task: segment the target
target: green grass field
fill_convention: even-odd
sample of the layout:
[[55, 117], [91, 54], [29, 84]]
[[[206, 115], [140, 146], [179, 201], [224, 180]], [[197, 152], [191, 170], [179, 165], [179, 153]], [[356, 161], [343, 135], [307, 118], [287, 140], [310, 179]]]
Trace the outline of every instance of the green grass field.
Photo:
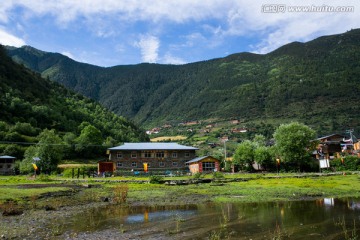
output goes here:
[[[238, 174], [234, 175], [226, 175], [225, 180], [229, 180], [231, 176], [235, 179], [241, 177], [242, 181], [236, 182], [227, 182], [216, 184], [207, 183], [171, 186], [163, 184], [135, 183], [125, 183], [120, 180], [149, 180], [149, 177], [118, 177], [82, 179], [68, 179], [56, 177], [32, 179], [25, 177], [4, 177], [0, 178], [0, 203], [9, 200], [19, 200], [28, 197], [39, 196], [45, 193], [69, 190], [66, 184], [94, 184], [101, 187], [91, 189], [92, 195], [112, 196], [115, 188], [120, 185], [126, 185], [128, 189], [127, 192], [127, 204], [134, 204], [148, 205], [185, 204], [200, 203], [205, 201], [224, 202], [247, 202], [276, 201], [297, 200], [330, 197], [360, 197], [360, 176], [356, 174], [325, 176], [307, 176], [299, 178], [294, 175], [288, 175], [278, 178], [273, 175], [243, 174]], [[25, 184], [38, 184], [37, 188], [21, 188]], [[167, 179], [188, 179], [192, 177], [182, 177], [164, 178]], [[45, 183], [44, 187], [40, 186]], [[85, 191], [91, 191], [87, 189]]]

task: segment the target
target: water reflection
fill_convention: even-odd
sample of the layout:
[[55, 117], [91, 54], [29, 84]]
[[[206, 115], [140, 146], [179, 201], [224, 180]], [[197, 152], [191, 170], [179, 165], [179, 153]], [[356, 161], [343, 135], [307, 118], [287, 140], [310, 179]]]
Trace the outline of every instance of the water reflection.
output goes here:
[[[119, 226], [127, 230], [127, 234], [138, 234], [135, 236], [145, 239], [156, 239], [156, 235], [166, 239], [276, 239], [343, 239], [360, 234], [358, 230], [360, 211], [360, 199], [340, 199], [326, 198], [313, 201], [254, 203], [232, 203], [216, 204], [212, 203], [197, 205], [150, 207], [127, 207], [111, 206], [92, 209], [78, 216], [65, 227], [73, 232], [100, 231], [105, 230], [110, 231], [119, 229]], [[139, 235], [139, 232], [146, 232], [146, 235]]]
[[146, 208], [143, 214], [137, 214], [131, 215], [126, 218], [125, 223], [131, 223], [129, 224], [136, 223], [140, 223], [152, 221], [165, 221], [169, 219], [176, 218], [187, 218], [191, 216], [192, 215], [194, 215], [198, 212], [195, 210], [167, 210], [151, 212], [147, 209]]

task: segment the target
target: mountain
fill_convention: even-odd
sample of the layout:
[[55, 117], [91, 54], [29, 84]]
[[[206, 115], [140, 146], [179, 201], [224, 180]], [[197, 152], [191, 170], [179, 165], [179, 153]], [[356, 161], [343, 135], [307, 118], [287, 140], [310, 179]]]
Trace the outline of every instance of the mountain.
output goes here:
[[321, 132], [359, 127], [360, 119], [359, 102], [360, 96], [360, 28], [341, 34], [321, 37], [305, 43], [293, 42], [265, 55], [246, 53], [233, 54], [228, 57], [181, 65], [141, 64], [116, 66], [105, 68], [77, 62], [57, 53], [47, 53], [28, 46], [20, 48], [8, 48], [8, 54], [16, 61], [48, 78], [95, 100], [116, 113], [128, 117], [145, 126], [153, 126], [171, 122], [177, 122], [193, 120], [238, 118], [248, 121], [287, 121], [295, 119], [313, 126]]
[[[77, 144], [77, 139], [85, 126], [92, 126], [101, 132], [101, 137], [103, 142], [108, 141], [108, 144], [114, 143], [114, 144], [126, 141], [146, 141], [148, 139], [144, 131], [130, 121], [109, 111], [93, 100], [69, 90], [57, 83], [43, 78], [38, 74], [14, 62], [7, 54], [4, 48], [0, 45], [0, 154], [16, 155], [20, 160], [26, 147], [19, 147], [17, 143], [21, 143], [26, 146], [37, 142], [37, 135], [45, 129], [54, 129], [62, 137], [66, 136], [64, 140], [72, 138], [70, 144]], [[40, 53], [36, 51], [32, 53]]]

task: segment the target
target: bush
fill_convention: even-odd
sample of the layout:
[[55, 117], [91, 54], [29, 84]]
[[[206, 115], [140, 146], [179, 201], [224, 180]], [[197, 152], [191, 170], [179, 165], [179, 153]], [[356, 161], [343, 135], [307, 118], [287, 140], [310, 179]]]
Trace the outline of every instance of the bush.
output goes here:
[[125, 204], [127, 199], [128, 191], [129, 189], [127, 184], [120, 184], [116, 186], [115, 187], [113, 191], [113, 202], [117, 204]]
[[43, 174], [41, 174], [37, 176], [37, 181], [44, 182], [48, 182], [52, 181], [49, 176], [50, 175]]
[[225, 178], [224, 174], [220, 172], [214, 172], [213, 174], [213, 178], [216, 179], [221, 179]]
[[204, 177], [204, 174], [200, 173], [201, 172], [197, 172], [193, 174], [193, 178], [195, 179], [199, 179]]
[[343, 158], [343, 162], [340, 158], [335, 159], [330, 162], [330, 166], [334, 168], [335, 168], [336, 171], [356, 171], [360, 170], [360, 158], [359, 158], [356, 156], [347, 156]]
[[152, 175], [151, 177], [150, 175], [149, 182], [152, 184], [159, 184], [163, 182], [164, 178], [161, 176]]

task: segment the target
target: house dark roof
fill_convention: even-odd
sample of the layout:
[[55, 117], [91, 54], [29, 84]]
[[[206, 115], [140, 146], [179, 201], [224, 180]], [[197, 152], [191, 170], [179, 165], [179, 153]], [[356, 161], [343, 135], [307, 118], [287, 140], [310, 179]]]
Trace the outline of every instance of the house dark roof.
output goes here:
[[145, 142], [143, 143], [125, 143], [122, 145], [116, 147], [110, 148], [108, 149], [111, 150], [198, 150], [198, 148], [187, 146], [181, 145], [177, 143], [157, 143]]
[[322, 140], [335, 137], [338, 138], [343, 138], [346, 136], [339, 134], [333, 134], [329, 135], [317, 138], [317, 140]]
[[15, 157], [4, 155], [6, 156], [0, 156], [0, 159], [15, 159]]
[[215, 158], [210, 156], [200, 156], [202, 157], [198, 157], [193, 159], [186, 162], [186, 164], [191, 163], [198, 162], [204, 159], [209, 157], [214, 159], [219, 160]]

